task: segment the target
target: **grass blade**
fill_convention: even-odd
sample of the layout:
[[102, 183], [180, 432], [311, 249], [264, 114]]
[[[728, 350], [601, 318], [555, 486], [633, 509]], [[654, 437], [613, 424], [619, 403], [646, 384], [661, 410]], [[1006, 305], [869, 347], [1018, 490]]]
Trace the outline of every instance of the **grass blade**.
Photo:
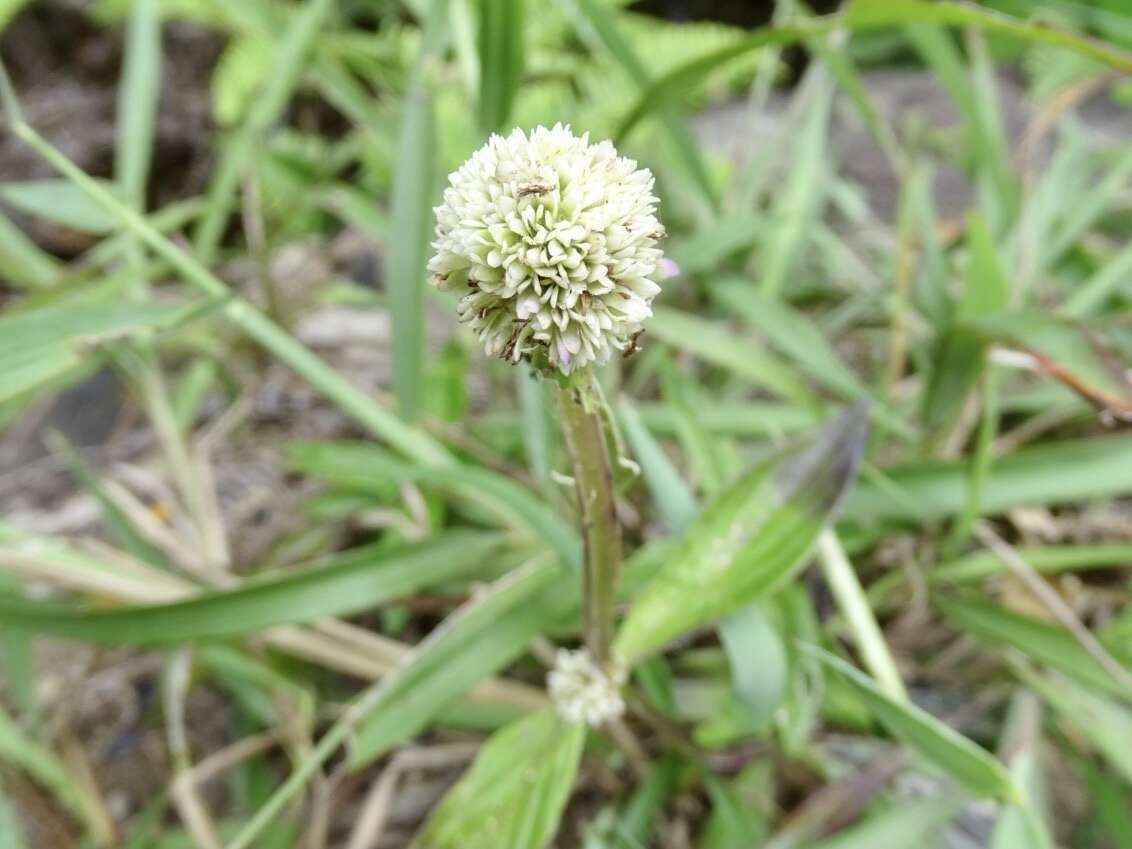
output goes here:
[[840, 658], [814, 646], [804, 645], [801, 649], [840, 674], [865, 701], [878, 721], [927, 761], [954, 779], [971, 793], [980, 797], [996, 797], [1006, 800], [1018, 799], [1018, 791], [1002, 763], [971, 741], [921, 709], [905, 701], [894, 700], [883, 692], [871, 679]]
[[185, 601], [161, 605], [125, 607], [110, 611], [91, 610], [49, 602], [36, 602], [0, 595], [0, 612], [6, 627], [91, 641], [151, 645], [251, 634], [275, 626], [358, 612], [444, 581], [475, 574], [501, 542], [498, 535], [453, 531], [430, 541], [394, 549], [382, 543], [336, 555], [323, 565], [278, 577], [248, 579], [235, 589], [205, 593]]
[[429, 70], [444, 42], [447, 0], [430, 0], [422, 36], [422, 44], [410, 85], [405, 97], [397, 151], [397, 169], [393, 181], [391, 215], [394, 229], [391, 235], [388, 284], [393, 333], [393, 386], [400, 413], [409, 420], [416, 415], [421, 399], [424, 352], [424, 303], [425, 269], [428, 256], [435, 179], [436, 156], [435, 119]]
[[480, 468], [463, 464], [434, 468], [405, 463], [372, 445], [358, 442], [296, 442], [289, 446], [288, 453], [291, 467], [318, 475], [341, 486], [358, 491], [383, 491], [386, 484], [410, 480], [474, 492], [478, 502], [491, 508], [508, 522], [529, 528], [553, 550], [565, 564], [581, 568], [581, 550], [578, 535], [572, 526], [518, 483]]
[[133, 0], [128, 23], [122, 80], [119, 86], [115, 154], [115, 177], [127, 202], [140, 211], [145, 208], [146, 184], [152, 159], [156, 113], [159, 98], [161, 70], [160, 11], [158, 0]]
[[204, 266], [211, 264], [231, 211], [238, 186], [252, 160], [263, 134], [279, 119], [298, 82], [306, 63], [306, 55], [334, 4], [333, 0], [307, 0], [278, 42], [278, 47], [263, 90], [254, 98], [242, 124], [226, 145], [210, 183], [206, 207], [195, 232], [193, 242], [196, 255]]
[[480, 61], [479, 107], [481, 128], [486, 132], [500, 131], [506, 127], [515, 96], [521, 84], [524, 70], [524, 18], [525, 0], [494, 0], [480, 3], [478, 48]]

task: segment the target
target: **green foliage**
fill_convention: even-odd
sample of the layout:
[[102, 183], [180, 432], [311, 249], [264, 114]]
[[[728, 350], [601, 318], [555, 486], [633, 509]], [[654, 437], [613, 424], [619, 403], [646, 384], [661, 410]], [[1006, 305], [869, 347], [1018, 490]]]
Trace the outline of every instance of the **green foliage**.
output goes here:
[[559, 820], [573, 784], [585, 739], [584, 726], [564, 724], [552, 708], [547, 708], [533, 714], [498, 732], [485, 743], [468, 773], [458, 782], [435, 810], [415, 845], [435, 849], [494, 849], [501, 846], [545, 847], [554, 838]]
[[[376, 0], [100, 0], [81, 11], [92, 52], [49, 76], [117, 87], [113, 132], [97, 130], [96, 178], [66, 157], [91, 139], [45, 120], [44, 80], [0, 74], [6, 136], [55, 170], [9, 175], [0, 186], [0, 455], [0, 501], [13, 512], [0, 526], [0, 845], [29, 845], [41, 836], [25, 805], [45, 806], [74, 845], [278, 847], [396, 840], [388, 814], [450, 750], [448, 733], [482, 743], [474, 763], [415, 827], [420, 848], [585, 844], [641, 849], [669, 828], [699, 846], [862, 847], [944, 843], [971, 795], [995, 800], [992, 846], [1125, 845], [1132, 834], [1129, 690], [1132, 649], [1123, 499], [1132, 494], [1132, 440], [1106, 428], [1132, 419], [1129, 212], [1132, 148], [1094, 116], [1127, 95], [1132, 19], [1122, 2], [858, 0], [825, 17], [784, 1], [762, 28], [653, 18], [608, 0]], [[455, 298], [428, 285], [426, 267], [440, 182], [493, 132], [560, 121], [617, 145], [655, 175], [667, 254], [677, 262], [633, 355], [603, 368], [600, 419], [626, 557], [617, 588], [616, 654], [631, 667], [622, 721], [595, 730], [562, 722], [542, 687], [556, 647], [583, 643], [583, 527], [548, 383], [481, 357], [473, 339], [450, 323]], [[104, 747], [85, 737], [86, 679], [64, 713], [43, 637], [135, 647], [128, 686], [149, 692], [154, 657], [224, 706], [224, 739], [200, 738], [196, 703], [167, 675], [163, 710], [142, 710]], [[49, 457], [24, 467], [22, 439], [40, 420], [94, 416], [58, 394], [101, 368], [116, 372], [123, 411], [110, 451], [49, 437]], [[104, 758], [135, 758], [130, 740], [169, 741], [167, 781], [112, 823]], [[208, 29], [220, 52], [199, 80], [185, 81], [169, 25]], [[953, 786], [910, 800], [881, 784], [896, 746], [915, 754], [900, 769], [941, 773]], [[199, 85], [214, 122], [170, 143], [164, 119], [184, 107], [182, 84]], [[202, 179], [170, 180], [178, 144], [212, 166]], [[59, 472], [79, 497], [39, 510], [40, 482]], [[0, 0], [0, 31], [51, 13]], [[992, 526], [1036, 577], [981, 543]], [[1047, 804], [1059, 784], [1081, 780], [1081, 806]], [[339, 776], [382, 760], [374, 791]], [[1028, 588], [1036, 578], [1066, 601], [1052, 612]], [[941, 95], [908, 98], [892, 79], [913, 79]], [[201, 193], [150, 208], [181, 184]], [[248, 454], [278, 473], [261, 486]], [[852, 652], [867, 673], [817, 645]], [[223, 773], [224, 793], [197, 792]], [[101, 67], [122, 47], [118, 74]]]

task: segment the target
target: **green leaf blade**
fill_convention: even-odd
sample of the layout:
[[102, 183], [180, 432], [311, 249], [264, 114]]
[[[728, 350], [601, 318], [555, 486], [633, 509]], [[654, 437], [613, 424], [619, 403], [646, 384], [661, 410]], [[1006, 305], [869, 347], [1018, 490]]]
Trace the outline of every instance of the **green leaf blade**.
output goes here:
[[635, 601], [615, 640], [615, 652], [632, 662], [654, 651], [679, 634], [712, 621], [782, 584], [799, 567], [854, 478], [868, 428], [868, 408], [861, 404], [843, 413], [803, 452], [763, 462], [722, 493], [694, 522], [663, 568]]

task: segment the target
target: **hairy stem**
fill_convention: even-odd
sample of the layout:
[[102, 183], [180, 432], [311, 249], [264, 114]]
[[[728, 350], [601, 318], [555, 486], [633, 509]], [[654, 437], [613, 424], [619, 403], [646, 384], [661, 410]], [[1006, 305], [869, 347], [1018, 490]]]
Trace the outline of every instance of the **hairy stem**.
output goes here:
[[591, 377], [579, 387], [558, 388], [558, 401], [562, 427], [573, 468], [584, 547], [583, 600], [583, 626], [586, 646], [598, 664], [605, 665], [610, 659], [616, 591], [622, 551], [621, 533], [616, 514], [612, 474], [600, 409], [600, 396], [593, 390]]

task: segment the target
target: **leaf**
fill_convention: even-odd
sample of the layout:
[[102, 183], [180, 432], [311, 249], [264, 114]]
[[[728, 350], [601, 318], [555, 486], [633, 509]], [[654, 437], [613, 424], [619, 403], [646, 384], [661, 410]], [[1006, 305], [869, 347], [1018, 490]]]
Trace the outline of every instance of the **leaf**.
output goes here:
[[810, 845], [807, 849], [906, 849], [912, 846], [936, 846], [941, 832], [962, 810], [963, 800], [952, 797], [910, 799], [891, 804], [830, 837]]
[[585, 738], [585, 725], [563, 723], [553, 708], [545, 708], [495, 733], [479, 752], [471, 768], [448, 793], [435, 810], [424, 829], [413, 845], [430, 849], [500, 849], [504, 847], [542, 849], [553, 839], [574, 782]]
[[0, 33], [7, 25], [21, 10], [30, 0], [0, 0]]
[[1016, 849], [1023, 846], [1035, 849], [1055, 849], [1049, 824], [1046, 800], [1046, 783], [1041, 761], [1041, 704], [1033, 693], [1021, 689], [1011, 701], [1000, 746], [1000, 753], [1016, 784], [1023, 793], [1023, 802], [1003, 807], [995, 824], [990, 849]]
[[698, 231], [692, 237], [675, 242], [667, 250], [683, 274], [696, 274], [714, 270], [720, 262], [727, 259], [744, 248], [748, 248], [755, 242], [764, 223], [763, 218], [752, 212], [727, 216]]
[[681, 633], [705, 625], [783, 584], [802, 565], [817, 536], [835, 511], [854, 478], [869, 424], [866, 407], [857, 405], [840, 415], [803, 451], [788, 452], [759, 464], [714, 500], [693, 523], [658, 574], [636, 598], [615, 640], [615, 651], [630, 663], [642, 658]]
[[923, 401], [923, 418], [930, 439], [940, 439], [953, 428], [972, 391], [984, 372], [986, 343], [984, 339], [968, 327], [965, 323], [1004, 309], [1009, 299], [1009, 282], [990, 232], [982, 218], [975, 213], [968, 218], [967, 236], [968, 260], [963, 298], [957, 307], [953, 321], [943, 326], [937, 336], [936, 348], [937, 352]]
[[[246, 177], [249, 163], [253, 162], [265, 132], [279, 119], [299, 82], [306, 65], [306, 55], [334, 4], [331, 0], [307, 0], [292, 16], [285, 33], [268, 32], [276, 46], [270, 70], [258, 95], [252, 100], [241, 124], [224, 146], [210, 181], [205, 208], [194, 234], [193, 242], [197, 259], [206, 266], [211, 264], [228, 219], [239, 183]], [[241, 3], [234, 6], [241, 9], [251, 4]]]
[[616, 404], [617, 418], [635, 457], [640, 464], [642, 473], [661, 518], [670, 532], [680, 532], [692, 521], [698, 510], [694, 497], [660, 446], [642, 423], [635, 409], [624, 399]]
[[[1132, 436], [1120, 435], [1048, 442], [997, 458], [985, 481], [981, 502], [984, 515], [996, 513], [1021, 505], [1054, 505], [1132, 493]], [[934, 461], [909, 464], [885, 470], [886, 484], [864, 478], [847, 499], [843, 516], [854, 521], [873, 522], [884, 519], [913, 522], [924, 522], [957, 514], [964, 508], [967, 497], [967, 460], [954, 462]]]
[[[600, 44], [624, 70], [637, 86], [643, 90], [649, 89], [653, 84], [647, 69], [621, 30], [616, 17], [618, 10], [602, 0], [564, 0], [564, 4], [584, 26], [578, 27], [583, 38], [592, 34]], [[674, 110], [659, 109], [660, 122], [678, 159], [713, 209], [718, 206], [716, 191], [695, 139], [682, 119]]]
[[152, 159], [156, 116], [160, 94], [161, 70], [161, 44], [160, 37], [161, 17], [159, 0], [137, 0], [132, 3], [128, 22], [121, 83], [118, 89], [117, 120], [115, 150], [115, 178], [127, 201], [140, 211], [145, 207], [146, 184]]
[[235, 589], [204, 593], [184, 601], [167, 604], [125, 607], [106, 612], [49, 602], [38, 602], [0, 595], [0, 616], [6, 627], [93, 641], [146, 645], [165, 644], [254, 633], [274, 626], [305, 622], [324, 617], [355, 613], [453, 578], [476, 573], [500, 543], [498, 535], [453, 531], [426, 542], [394, 548], [380, 543], [333, 556], [325, 564], [286, 575], [248, 579]]
[[161, 550], [150, 544], [135, 528], [129, 518], [107, 494], [99, 476], [69, 439], [62, 432], [54, 431], [47, 436], [47, 445], [56, 454], [62, 458], [78, 485], [96, 501], [102, 514], [102, 521], [111, 537], [134, 557], [154, 565], [163, 565], [165, 560]]
[[[953, 624], [993, 647], [1012, 646], [1035, 660], [1053, 667], [1085, 684], [1116, 695], [1127, 695], [1127, 690], [1061, 626], [1011, 612], [989, 602], [968, 598], [941, 599], [936, 602], [944, 614]], [[1132, 670], [1132, 665], [1115, 651], [1116, 659]]]
[[[113, 228], [113, 223], [101, 206], [87, 196], [81, 189], [64, 179], [44, 179], [19, 182], [8, 182], [0, 184], [0, 200], [22, 212], [80, 232], [96, 234], [109, 233]], [[99, 181], [108, 191], [117, 192], [117, 186], [107, 181]]]
[[376, 705], [358, 727], [351, 751], [351, 765], [360, 767], [427, 727], [434, 717], [463, 692], [524, 654], [531, 640], [561, 620], [565, 613], [578, 610], [579, 598], [575, 581], [563, 575], [560, 566], [544, 557], [506, 575], [453, 613], [415, 648], [409, 660], [399, 667], [386, 681]]
[[432, 91], [428, 69], [442, 46], [448, 0], [429, 0], [421, 47], [410, 85], [403, 102], [391, 203], [392, 229], [387, 283], [392, 326], [393, 366], [393, 388], [401, 415], [411, 420], [417, 413], [422, 382], [424, 354], [424, 312], [423, 299], [431, 229], [436, 162], [436, 130]]
[[1029, 41], [1057, 44], [1079, 52], [1126, 71], [1132, 71], [1132, 56], [1104, 42], [1051, 26], [1045, 21], [1024, 21], [962, 2], [915, 0], [856, 0], [845, 13], [812, 19], [795, 20], [757, 30], [738, 43], [707, 53], [676, 68], [651, 82], [638, 101], [620, 122], [615, 139], [620, 140], [647, 114], [671, 101], [677, 93], [694, 85], [721, 66], [767, 46], [788, 44], [825, 35], [843, 27], [853, 30], [922, 22], [981, 27]]
[[1060, 382], [1098, 409], [1125, 420], [1132, 420], [1132, 387], [1124, 376], [1124, 366], [1085, 325], [1071, 322], [1035, 310], [991, 313], [966, 322], [972, 331], [988, 340], [1024, 351], [1034, 357], [1037, 371]]
[[814, 399], [803, 378], [792, 368], [747, 338], [741, 338], [723, 328], [716, 322], [670, 308], [657, 307], [649, 321], [647, 332], [675, 347], [689, 352], [709, 363], [728, 370], [768, 390], [802, 405], [812, 407]]
[[996, 797], [1006, 800], [1017, 799], [1019, 794], [1003, 765], [985, 750], [915, 705], [894, 699], [887, 695], [867, 676], [840, 658], [813, 645], [800, 645], [800, 650], [816, 658], [846, 679], [863, 699], [879, 722], [927, 761], [951, 777], [973, 794], [980, 797]]
[[814, 224], [824, 204], [829, 171], [827, 148], [829, 123], [834, 91], [832, 81], [824, 75], [816, 79], [819, 87], [812, 89], [803, 118], [792, 139], [794, 155], [784, 178], [784, 185], [774, 195], [768, 220], [759, 245], [759, 290], [770, 299], [782, 293], [801, 252], [814, 230]]
[[705, 773], [703, 778], [708, 797], [712, 805], [709, 834], [705, 834], [704, 849], [725, 849], [729, 847], [754, 846], [761, 844], [767, 835], [767, 822], [756, 811], [744, 804], [731, 787], [711, 773]]
[[92, 303], [75, 299], [34, 309], [0, 316], [0, 361], [5, 365], [0, 374], [0, 401], [8, 400], [47, 384], [69, 371], [90, 362], [98, 344], [176, 324], [188, 319], [200, 306], [173, 304], [108, 302]]
[[612, 835], [614, 849], [640, 849], [649, 845], [649, 839], [657, 817], [667, 797], [676, 785], [681, 761], [670, 755], [664, 755], [656, 761], [647, 775], [639, 782], [620, 813]]
[[1087, 795], [1092, 801], [1092, 810], [1098, 826], [1108, 835], [1110, 846], [1132, 846], [1132, 805], [1128, 802], [1132, 797], [1132, 792], [1120, 786], [1119, 779], [1113, 778], [1103, 773], [1099, 768], [1086, 759], [1081, 765], [1085, 774]]
[[1132, 738], [1132, 712], [1124, 705], [1104, 697], [1076, 684], [1063, 676], [1052, 674], [1040, 675], [1019, 666], [1018, 671], [1024, 682], [1041, 695], [1061, 719], [1087, 738], [1108, 763], [1132, 786], [1132, 751], [1127, 744]]
[[721, 620], [719, 631], [722, 644], [730, 665], [733, 691], [746, 711], [752, 727], [760, 727], [767, 723], [783, 700], [790, 669], [787, 654], [782, 638], [761, 606], [755, 603], [736, 610]]
[[27, 845], [19, 819], [14, 808], [4, 793], [2, 784], [0, 784], [0, 844], [8, 849], [26, 849]]
[[[1099, 545], [1076, 545], [1023, 547], [1016, 549], [1019, 556], [1039, 573], [1108, 568], [1122, 568], [1132, 564], [1132, 544], [1103, 544]], [[942, 586], [971, 582], [996, 575], [1007, 568], [993, 552], [980, 550], [932, 569], [926, 576], [932, 584]]]
[[23, 771], [40, 785], [51, 792], [94, 833], [102, 833], [97, 823], [99, 814], [92, 809], [90, 802], [80, 791], [66, 768], [53, 752], [27, 737], [5, 711], [0, 707], [0, 763], [11, 765]]
[[522, 82], [524, 67], [524, 16], [525, 0], [491, 0], [480, 3], [478, 50], [480, 61], [480, 124], [485, 131], [500, 131], [505, 128], [517, 92]]
[[364, 492], [376, 491], [380, 494], [388, 483], [409, 480], [474, 491], [479, 502], [510, 521], [530, 529], [557, 553], [564, 563], [577, 568], [581, 567], [581, 548], [577, 533], [569, 523], [518, 483], [484, 469], [464, 464], [454, 464], [441, 467], [424, 467], [403, 461], [375, 445], [359, 442], [292, 442], [287, 449], [288, 461], [292, 468], [320, 476], [341, 486]]
[[827, 341], [827, 334], [808, 317], [779, 298], [763, 294], [749, 282], [741, 279], [727, 279], [713, 284], [709, 290], [712, 297], [761, 331], [775, 347], [797, 362], [810, 376], [846, 399], [858, 399], [870, 397], [868, 390]]
[[213, 117], [218, 126], [225, 127], [237, 124], [247, 111], [270, 72], [274, 53], [273, 39], [260, 34], [249, 34], [231, 40], [217, 61], [212, 76], [211, 84]]
[[0, 267], [4, 268], [5, 284], [9, 286], [36, 289], [48, 288], [55, 284], [59, 275], [60, 265], [56, 259], [43, 250], [30, 239], [5, 216], [0, 215]]

